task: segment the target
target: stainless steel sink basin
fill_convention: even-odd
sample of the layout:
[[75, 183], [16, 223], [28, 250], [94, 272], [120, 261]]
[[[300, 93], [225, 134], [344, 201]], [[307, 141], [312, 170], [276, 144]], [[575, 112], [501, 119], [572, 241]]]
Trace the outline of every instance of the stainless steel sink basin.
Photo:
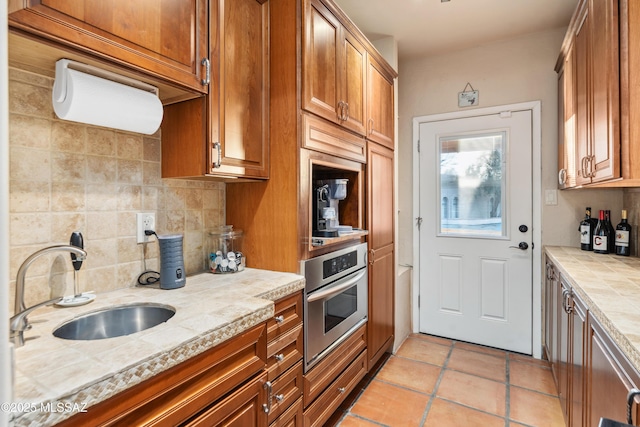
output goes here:
[[166, 305], [146, 303], [138, 303], [113, 307], [89, 313], [73, 319], [56, 328], [53, 333], [55, 337], [72, 340], [96, 340], [127, 335], [142, 331], [158, 325], [170, 319], [175, 313], [175, 308]]

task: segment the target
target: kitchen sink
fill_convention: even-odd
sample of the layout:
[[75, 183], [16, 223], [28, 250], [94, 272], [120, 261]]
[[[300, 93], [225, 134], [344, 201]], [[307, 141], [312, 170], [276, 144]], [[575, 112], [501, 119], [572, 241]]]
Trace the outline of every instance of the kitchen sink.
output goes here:
[[148, 329], [167, 321], [174, 316], [176, 309], [170, 306], [150, 303], [136, 303], [138, 304], [122, 305], [88, 313], [73, 319], [56, 328], [52, 334], [56, 337], [71, 340], [96, 340], [128, 335]]

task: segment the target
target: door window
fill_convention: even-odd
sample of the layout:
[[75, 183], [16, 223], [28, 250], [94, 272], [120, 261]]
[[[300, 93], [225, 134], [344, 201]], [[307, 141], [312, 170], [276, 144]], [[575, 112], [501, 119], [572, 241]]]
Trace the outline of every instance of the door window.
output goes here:
[[482, 134], [440, 137], [438, 145], [439, 189], [439, 197], [441, 204], [439, 219], [439, 236], [457, 236], [491, 238], [505, 238], [507, 228], [502, 213], [505, 202], [505, 149], [507, 136], [505, 131]]

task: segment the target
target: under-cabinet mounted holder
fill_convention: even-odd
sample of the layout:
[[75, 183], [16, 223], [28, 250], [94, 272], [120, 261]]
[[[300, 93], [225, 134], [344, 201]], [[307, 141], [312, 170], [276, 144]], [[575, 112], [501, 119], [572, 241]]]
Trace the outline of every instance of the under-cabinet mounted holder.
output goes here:
[[[71, 69], [126, 85], [141, 90], [152, 93], [157, 96], [159, 95], [159, 89], [155, 86], [109, 71], [90, 65], [67, 59], [61, 59], [56, 62], [56, 76], [64, 76], [65, 69]], [[53, 91], [53, 99], [57, 102], [63, 102], [67, 94], [66, 86], [67, 82], [66, 78], [56, 78], [54, 82]]]

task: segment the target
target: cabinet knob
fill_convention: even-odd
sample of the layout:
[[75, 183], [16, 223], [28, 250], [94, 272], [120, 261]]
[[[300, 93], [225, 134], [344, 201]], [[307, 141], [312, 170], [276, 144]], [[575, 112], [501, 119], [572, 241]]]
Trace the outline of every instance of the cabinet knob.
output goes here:
[[284, 399], [284, 394], [278, 394], [276, 395], [275, 396], [275, 400], [279, 403], [281, 403]]
[[339, 387], [338, 390], [341, 394], [345, 393], [346, 389], [345, 387]]
[[277, 323], [283, 323], [284, 321], [284, 317], [283, 315], [279, 315], [279, 316], [274, 317], [274, 319], [276, 322]]
[[283, 361], [285, 357], [284, 354], [280, 353], [281, 354], [276, 354], [274, 357], [277, 362], [281, 362]]

